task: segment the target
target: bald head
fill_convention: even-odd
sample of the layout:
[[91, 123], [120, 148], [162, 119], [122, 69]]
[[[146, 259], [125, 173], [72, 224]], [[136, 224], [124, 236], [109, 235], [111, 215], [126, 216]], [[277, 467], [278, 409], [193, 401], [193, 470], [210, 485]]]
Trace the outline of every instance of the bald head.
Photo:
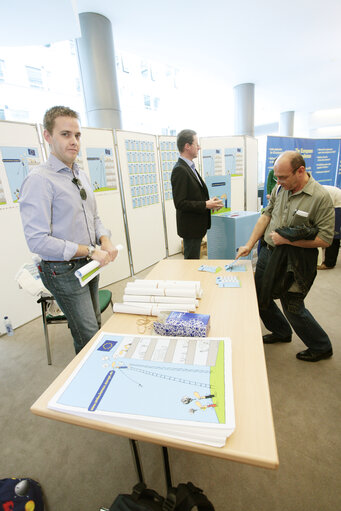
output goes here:
[[288, 163], [293, 171], [298, 168], [303, 166], [305, 169], [305, 161], [301, 154], [299, 152], [295, 151], [286, 151], [282, 153], [281, 153], [277, 159], [276, 158], [275, 166], [276, 166], [280, 163]]
[[306, 171], [305, 162], [301, 154], [295, 151], [285, 151], [276, 159], [274, 166], [274, 174], [277, 179], [279, 185], [281, 185], [285, 190], [290, 190], [294, 193], [302, 189], [309, 179], [309, 175]]

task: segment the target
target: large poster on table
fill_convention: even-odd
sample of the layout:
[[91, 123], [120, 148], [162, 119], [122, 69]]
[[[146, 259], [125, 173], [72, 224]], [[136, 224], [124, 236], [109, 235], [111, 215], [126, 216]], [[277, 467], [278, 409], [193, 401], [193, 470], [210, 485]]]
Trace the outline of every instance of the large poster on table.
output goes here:
[[267, 141], [266, 166], [265, 173], [265, 180], [263, 201], [263, 205], [267, 205], [266, 192], [266, 185], [269, 172], [273, 169], [275, 160], [283, 151], [292, 150], [300, 152], [305, 160], [307, 171], [311, 172], [314, 179], [323, 185], [340, 186], [336, 182], [341, 180], [339, 175], [340, 155], [340, 139], [316, 139], [289, 137], [284, 137], [268, 136]]

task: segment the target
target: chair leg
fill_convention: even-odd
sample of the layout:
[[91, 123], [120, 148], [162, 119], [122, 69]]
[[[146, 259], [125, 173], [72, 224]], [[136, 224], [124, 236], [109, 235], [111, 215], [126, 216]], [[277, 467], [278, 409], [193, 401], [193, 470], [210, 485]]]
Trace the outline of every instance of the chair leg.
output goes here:
[[51, 356], [50, 345], [49, 341], [48, 326], [46, 316], [47, 301], [42, 301], [41, 304], [44, 329], [45, 342], [46, 346], [46, 350], [48, 365], [52, 365]]

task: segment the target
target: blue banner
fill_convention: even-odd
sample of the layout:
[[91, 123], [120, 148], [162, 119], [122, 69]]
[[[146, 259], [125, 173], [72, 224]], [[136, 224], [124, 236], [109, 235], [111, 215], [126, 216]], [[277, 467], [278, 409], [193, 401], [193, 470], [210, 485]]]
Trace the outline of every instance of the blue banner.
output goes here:
[[294, 150], [300, 152], [305, 160], [306, 164], [306, 168], [312, 175], [316, 181], [323, 185], [340, 186], [341, 178], [340, 143], [340, 139], [314, 139], [290, 137], [268, 136], [267, 141], [265, 179], [263, 199], [263, 206], [267, 206], [267, 187], [266, 185], [269, 173], [273, 169], [274, 163], [278, 156], [283, 152], [289, 150]]

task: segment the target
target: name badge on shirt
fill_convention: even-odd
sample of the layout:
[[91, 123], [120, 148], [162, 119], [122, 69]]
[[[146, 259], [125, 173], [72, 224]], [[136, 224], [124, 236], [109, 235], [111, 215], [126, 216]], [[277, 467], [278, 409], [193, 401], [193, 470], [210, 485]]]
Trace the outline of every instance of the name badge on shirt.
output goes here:
[[296, 210], [295, 214], [302, 217], [306, 217], [307, 218], [309, 214], [310, 213], [300, 210]]

